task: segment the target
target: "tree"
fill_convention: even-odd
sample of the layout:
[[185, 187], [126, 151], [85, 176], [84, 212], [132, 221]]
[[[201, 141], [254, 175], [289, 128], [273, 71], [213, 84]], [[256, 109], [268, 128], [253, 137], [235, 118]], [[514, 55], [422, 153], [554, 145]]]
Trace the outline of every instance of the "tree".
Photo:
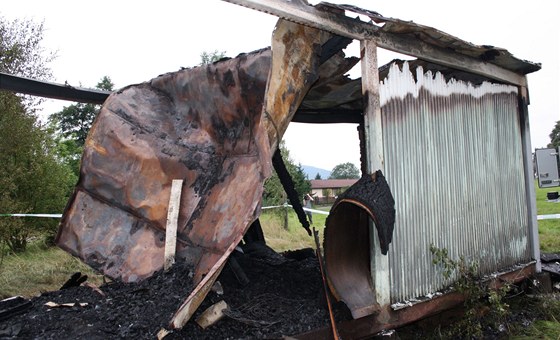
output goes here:
[[[67, 139], [75, 140], [78, 147], [83, 147], [89, 131], [100, 108], [100, 105], [88, 103], [77, 103], [67, 106], [65, 106], [62, 111], [53, 114], [48, 118], [59, 129], [62, 136]], [[105, 76], [97, 83], [96, 87], [97, 89], [109, 91], [113, 91], [114, 85], [109, 77]]]
[[[76, 176], [79, 176], [79, 166], [84, 144], [92, 124], [100, 109], [100, 105], [88, 103], [77, 103], [65, 107], [59, 112], [53, 113], [49, 118], [49, 125], [51, 133], [54, 134], [59, 156], [64, 162], [69, 165]], [[108, 76], [105, 76], [97, 83], [96, 88], [101, 90], [114, 91], [114, 84]]]
[[332, 194], [332, 189], [328, 188], [324, 188], [323, 190], [322, 188], [322, 194], [325, 199], [325, 201], [328, 205], [329, 201], [329, 198]]
[[320, 173], [317, 173], [315, 177], [315, 180], [321, 180], [322, 179]]
[[110, 78], [111, 77], [105, 76], [103, 76], [101, 80], [97, 83], [96, 88], [100, 90], [111, 91], [115, 90], [114, 89], [114, 84]]
[[200, 56], [201, 57], [201, 61], [200, 65], [205, 65], [213, 63], [218, 61], [224, 58], [226, 58], [226, 51], [222, 51], [214, 50], [213, 52], [209, 52], [203, 51]]
[[[0, 198], [0, 211], [7, 213], [25, 213], [29, 212], [44, 213], [60, 212], [64, 207], [74, 184], [78, 178], [73, 174], [70, 168], [58, 160], [54, 142], [38, 122], [35, 116], [25, 111], [25, 106], [20, 98], [14, 94], [3, 91], [0, 94], [0, 155], [0, 186], [2, 190]], [[10, 218], [5, 218], [0, 221], [0, 237], [12, 251], [20, 251], [25, 250], [28, 237], [36, 231], [45, 231], [52, 235], [58, 222], [54, 220], [30, 220]]]
[[[289, 151], [286, 147], [284, 141], [282, 141], [279, 147], [286, 167], [291, 176], [294, 183], [294, 187], [300, 197], [309, 192], [311, 188], [311, 185], [307, 177], [301, 164], [296, 165], [292, 159], [290, 158]], [[285, 192], [275, 171], [274, 171], [272, 176], [266, 181], [264, 186], [263, 201], [263, 206], [278, 205], [285, 203], [287, 199]]]
[[[0, 72], [36, 79], [45, 80], [52, 78], [52, 72], [46, 65], [56, 58], [56, 53], [47, 51], [41, 46], [44, 30], [43, 23], [38, 24], [29, 19], [9, 21], [0, 16]], [[35, 110], [42, 100], [40, 97], [20, 96], [27, 107], [27, 110]]]
[[551, 140], [551, 144], [550, 142], [547, 147], [552, 148], [556, 148], [560, 147], [560, 121], [557, 121], [554, 128], [553, 129], [549, 136]]
[[[60, 212], [64, 207], [76, 179], [68, 168], [58, 160], [54, 143], [35, 115], [37, 100], [5, 91], [0, 92], [0, 213], [31, 212]], [[42, 24], [37, 25], [30, 21], [17, 21], [9, 22], [0, 17], [0, 71], [40, 79], [48, 78], [50, 71], [47, 65], [53, 55], [44, 53], [40, 46], [43, 32]], [[4, 243], [13, 251], [20, 251], [25, 249], [29, 236], [34, 232], [47, 230], [52, 235], [58, 221], [45, 219], [33, 220], [14, 218], [1, 218], [0, 223], [0, 241]]]
[[86, 104], [82, 103], [76, 103], [65, 107], [59, 112], [52, 114], [48, 119], [55, 124], [58, 128], [62, 137], [66, 139], [72, 139], [75, 143], [77, 147], [83, 147], [90, 128], [97, 113], [97, 105], [89, 103]]
[[347, 162], [348, 163], [344, 163], [336, 165], [333, 169], [331, 173], [329, 178], [332, 179], [356, 179], [360, 177], [360, 173], [358, 169], [353, 163]]

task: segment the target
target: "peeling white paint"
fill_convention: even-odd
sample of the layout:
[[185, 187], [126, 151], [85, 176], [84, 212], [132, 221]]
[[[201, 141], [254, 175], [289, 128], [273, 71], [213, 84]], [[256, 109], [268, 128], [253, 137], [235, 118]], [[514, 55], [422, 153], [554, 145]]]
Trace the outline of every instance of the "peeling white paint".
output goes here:
[[429, 91], [432, 95], [443, 96], [448, 96], [454, 94], [463, 94], [472, 96], [478, 98], [488, 94], [507, 93], [517, 93], [517, 87], [509, 85], [498, 84], [487, 82], [475, 86], [471, 83], [453, 79], [447, 82], [442, 74], [437, 71], [435, 75], [430, 71], [424, 73], [423, 69], [421, 66], [416, 69], [416, 79], [419, 81], [415, 81], [413, 74], [410, 70], [408, 62], [404, 62], [401, 70], [398, 64], [394, 63], [390, 66], [390, 70], [386, 79], [381, 81], [380, 94], [381, 107], [392, 99], [403, 99], [410, 94], [417, 98], [421, 89]]

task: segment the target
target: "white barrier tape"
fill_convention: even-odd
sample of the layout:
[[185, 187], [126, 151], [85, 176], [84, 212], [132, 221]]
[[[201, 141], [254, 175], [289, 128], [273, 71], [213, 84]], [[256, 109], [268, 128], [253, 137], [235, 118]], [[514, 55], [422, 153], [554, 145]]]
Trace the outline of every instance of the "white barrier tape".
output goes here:
[[309, 211], [315, 213], [326, 215], [329, 215], [329, 212], [320, 210], [305, 208], [304, 206], [303, 210], [305, 211]]
[[560, 219], [560, 214], [551, 214], [549, 215], [538, 215], [537, 218], [538, 220], [555, 219]]
[[[329, 215], [329, 212], [323, 211], [321, 210], [311, 209], [303, 207], [304, 212], [305, 211], [309, 211], [315, 213], [326, 215]], [[287, 207], [292, 208], [292, 206], [287, 204], [286, 205], [272, 206], [263, 207], [261, 208], [262, 210], [276, 208], [282, 208]]]
[[277, 208], [290, 207], [289, 205], [283, 206], [285, 205], [281, 205], [277, 206], [270, 206], [262, 207], [261, 209], [263, 210]]
[[62, 216], [62, 214], [0, 214], [0, 217], [31, 217], [50, 218], [61, 218]]
[[[0, 217], [31, 217], [52, 218], [61, 218], [63, 214], [21, 214], [18, 213], [14, 214], [0, 214]], [[292, 208], [292, 206], [287, 204], [284, 205], [272, 206], [261, 207], [262, 210], [277, 208], [283, 208], [287, 207]], [[328, 215], [329, 213], [324, 211], [306, 208], [303, 208], [304, 210], [314, 212], [316, 213]]]
[[[0, 217], [29, 217], [50, 218], [61, 218], [63, 214], [0, 214]], [[548, 215], [538, 215], [537, 218], [538, 220], [555, 219], [560, 219], [560, 214], [550, 214]], [[325, 211], [307, 208], [303, 208], [304, 211], [308, 211], [320, 214], [327, 215], [330, 213]], [[287, 207], [293, 207], [290, 205], [282, 205], [278, 206], [272, 206], [262, 207], [263, 210], [267, 209]]]

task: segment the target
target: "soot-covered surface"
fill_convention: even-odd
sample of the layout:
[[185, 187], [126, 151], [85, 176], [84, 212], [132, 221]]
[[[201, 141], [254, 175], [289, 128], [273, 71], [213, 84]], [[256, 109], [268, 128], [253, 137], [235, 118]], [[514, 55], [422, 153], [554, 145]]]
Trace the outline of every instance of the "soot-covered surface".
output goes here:
[[[242, 286], [236, 278], [229, 265], [225, 267], [219, 279], [223, 289], [223, 295], [211, 291], [190, 322], [181, 330], [169, 334], [165, 339], [252, 339], [275, 338], [302, 333], [310, 330], [328, 326], [328, 312], [326, 307], [318, 262], [311, 249], [279, 255], [264, 247], [246, 248], [245, 254], [234, 253], [235, 258], [249, 278], [250, 284]], [[161, 328], [167, 328], [172, 316], [191, 291], [192, 269], [177, 263], [168, 273], [161, 272], [139, 283], [126, 283], [115, 282], [102, 285], [99, 289], [106, 295], [103, 296], [90, 287], [83, 286], [45, 293], [33, 299], [31, 308], [0, 323], [0, 339], [21, 338], [32, 339], [100, 339], [115, 338], [154, 339]], [[223, 299], [230, 307], [229, 316], [204, 330], [193, 321], [207, 307]], [[45, 306], [46, 302], [65, 303], [88, 303], [84, 306], [52, 308]], [[342, 318], [343, 312], [337, 310], [337, 318]]]

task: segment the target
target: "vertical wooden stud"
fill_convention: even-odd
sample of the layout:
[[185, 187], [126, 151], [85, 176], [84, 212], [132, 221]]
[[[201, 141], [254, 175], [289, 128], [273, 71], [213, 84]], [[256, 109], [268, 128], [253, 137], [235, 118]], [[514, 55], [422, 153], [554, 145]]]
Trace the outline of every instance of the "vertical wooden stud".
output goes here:
[[[383, 130], [382, 125], [380, 99], [379, 96], [379, 77], [377, 61], [377, 46], [375, 42], [371, 40], [361, 40], [361, 47], [362, 92], [364, 97], [364, 131], [365, 137], [367, 170], [370, 175], [379, 170], [384, 172]], [[371, 251], [371, 269], [372, 277], [376, 294], [376, 301], [381, 307], [389, 305], [390, 301], [390, 283], [388, 255], [382, 255], [379, 241], [374, 223], [370, 221], [370, 244], [372, 244]]]
[[178, 216], [180, 205], [180, 200], [183, 182], [183, 180], [173, 180], [172, 183], [170, 196], [166, 226], [166, 232], [164, 256], [164, 270], [166, 271], [174, 264], [175, 260]]

